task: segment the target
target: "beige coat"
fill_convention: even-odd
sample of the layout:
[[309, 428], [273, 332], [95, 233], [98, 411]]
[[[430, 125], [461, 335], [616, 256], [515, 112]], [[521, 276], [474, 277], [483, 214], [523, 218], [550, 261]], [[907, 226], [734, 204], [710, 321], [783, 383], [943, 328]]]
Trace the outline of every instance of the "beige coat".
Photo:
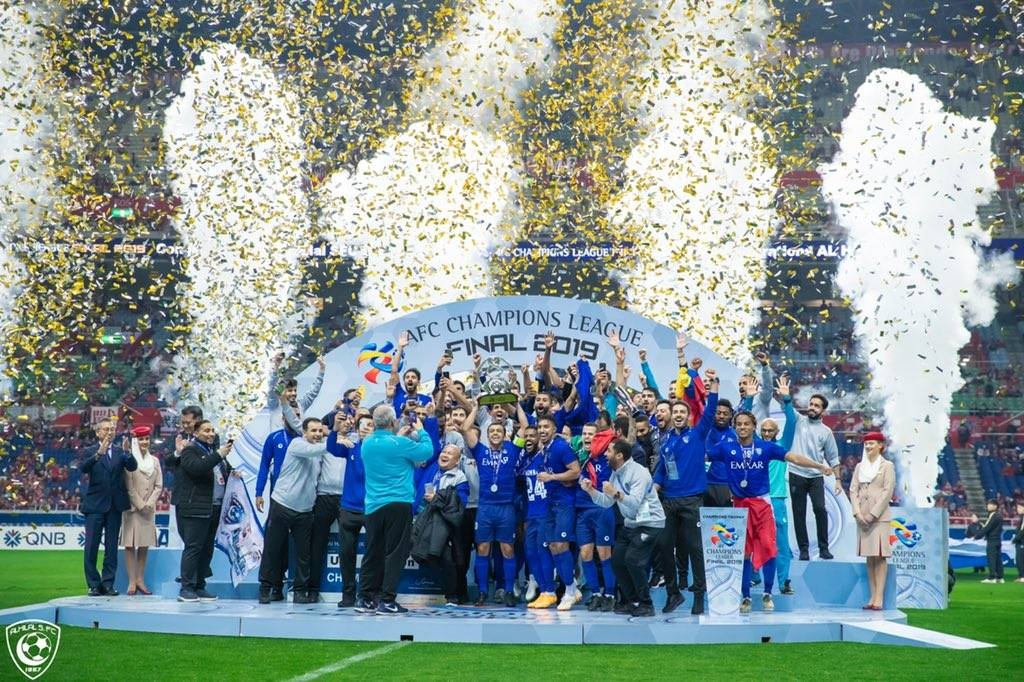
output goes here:
[[859, 516], [863, 523], [858, 523], [858, 556], [891, 556], [889, 537], [891, 533], [891, 518], [890, 503], [896, 484], [894, 465], [889, 461], [884, 459], [876, 476], [868, 483], [860, 483], [859, 478], [860, 462], [855, 469], [850, 486], [850, 498], [855, 517]]
[[123, 513], [120, 543], [122, 547], [145, 547], [156, 546], [158, 541], [155, 520], [155, 505], [162, 491], [162, 470], [159, 461], [155, 461], [154, 471], [148, 476], [139, 470], [125, 472], [125, 481], [129, 497], [131, 508]]

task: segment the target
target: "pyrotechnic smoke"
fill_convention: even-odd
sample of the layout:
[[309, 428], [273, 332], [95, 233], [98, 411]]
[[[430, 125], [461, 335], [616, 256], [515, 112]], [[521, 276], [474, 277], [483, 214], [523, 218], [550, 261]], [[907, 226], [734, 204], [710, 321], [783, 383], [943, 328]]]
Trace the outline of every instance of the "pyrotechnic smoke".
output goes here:
[[838, 222], [847, 232], [847, 253], [838, 270], [837, 283], [854, 308], [859, 352], [871, 368], [870, 395], [883, 405], [885, 428], [895, 451], [903, 503], [931, 507], [937, 474], [937, 458], [948, 429], [952, 394], [963, 385], [957, 351], [970, 340], [967, 326], [989, 324], [995, 313], [994, 288], [1018, 278], [1009, 255], [986, 257], [980, 247], [989, 243], [989, 236], [980, 227], [976, 212], [997, 188], [992, 166], [991, 140], [996, 127], [993, 121], [970, 119], [942, 111], [942, 106], [919, 78], [895, 69], [881, 69], [871, 73], [857, 93], [855, 106], [842, 124], [841, 149], [831, 164], [822, 168], [823, 194], [831, 203]]
[[[28, 230], [39, 227], [52, 203], [54, 190], [52, 176], [45, 164], [47, 144], [53, 132], [52, 114], [47, 97], [42, 64], [45, 42], [41, 35], [43, 12], [35, 7], [4, 4], [0, 9], [0, 349], [6, 344], [8, 332], [17, 322], [16, 299], [28, 274], [12, 248], [16, 242], [25, 243]], [[9, 390], [9, 382], [4, 374], [7, 368], [7, 353], [0, 350], [0, 396]]]
[[176, 361], [175, 379], [185, 397], [198, 400], [217, 417], [222, 428], [239, 427], [264, 405], [272, 355], [303, 331], [299, 312], [305, 303], [299, 296], [303, 252], [309, 245], [308, 200], [304, 191], [304, 152], [297, 101], [280, 84], [269, 67], [230, 45], [219, 45], [204, 53], [201, 63], [182, 85], [182, 95], [169, 106], [164, 132], [173, 190], [183, 203], [176, 221], [187, 256], [185, 269], [189, 279], [178, 300], [191, 319], [191, 332], [187, 345]]
[[500, 228], [508, 217], [518, 177], [514, 156], [500, 136], [516, 114], [521, 92], [532, 80], [546, 75], [554, 58], [551, 37], [560, 17], [560, 5], [549, 0], [523, 3], [504, 0], [497, 2], [476, 2], [451, 33], [424, 56], [408, 97], [410, 126], [405, 132], [384, 141], [373, 158], [361, 162], [353, 173], [338, 171], [325, 184], [321, 192], [322, 217], [339, 251], [358, 252], [357, 258], [365, 264], [364, 281], [360, 295], [364, 324], [376, 324], [419, 308], [490, 294], [489, 253], [502, 241]]
[[768, 11], [763, 2], [714, 4], [666, 1], [657, 3], [647, 20], [650, 54], [630, 89], [633, 100], [641, 104], [641, 120], [648, 133], [627, 157], [624, 189], [609, 208], [610, 221], [631, 236], [639, 255], [633, 268], [621, 275], [631, 309], [696, 336], [734, 363], [749, 360], [749, 335], [759, 316], [759, 295], [765, 280], [764, 249], [772, 230], [775, 169], [769, 163], [770, 140], [743, 116], [756, 90], [756, 61], [765, 54]]
[[486, 259], [495, 242], [498, 225], [510, 201], [515, 178], [508, 146], [480, 132], [420, 121], [401, 134], [386, 140], [375, 156], [360, 163], [354, 173], [336, 172], [325, 184], [324, 220], [336, 230], [334, 237], [365, 258], [364, 284], [360, 293], [365, 325], [375, 325], [410, 311], [487, 294], [491, 288]]

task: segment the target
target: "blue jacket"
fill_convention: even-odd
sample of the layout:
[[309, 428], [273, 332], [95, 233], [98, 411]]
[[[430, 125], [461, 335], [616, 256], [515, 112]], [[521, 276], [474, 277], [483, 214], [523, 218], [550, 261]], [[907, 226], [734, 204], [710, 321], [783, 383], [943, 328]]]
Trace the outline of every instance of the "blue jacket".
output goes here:
[[347, 459], [340, 503], [340, 508], [357, 513], [363, 513], [365, 506], [365, 471], [361, 454], [361, 442], [356, 442], [351, 449], [338, 441], [338, 433], [332, 430], [327, 437], [327, 449], [329, 454]]
[[255, 490], [257, 497], [262, 497], [269, 478], [271, 494], [280, 471], [286, 452], [291, 441], [295, 437], [286, 429], [280, 429], [269, 434], [264, 442]]
[[588, 423], [596, 420], [600, 413], [594, 402], [592, 393], [594, 381], [593, 373], [588, 362], [584, 360], [577, 361], [578, 375], [576, 383], [577, 397], [577, 403], [571, 411], [565, 416], [565, 423], [569, 425], [572, 435], [576, 436], [581, 435], [583, 426]]
[[[737, 438], [734, 430], [730, 427], [719, 429], [713, 422], [705, 441], [706, 451], [709, 451], [720, 443], [731, 440], [736, 442]], [[727, 464], [724, 460], [712, 460], [707, 470], [707, 481], [709, 485], [728, 485]], [[712, 422], [714, 415], [712, 409]]]
[[123, 512], [131, 507], [124, 478], [124, 471], [135, 471], [138, 466], [134, 456], [111, 444], [108, 454], [104, 453], [97, 458], [99, 444], [87, 450], [86, 457], [80, 467], [80, 473], [89, 475], [88, 483], [83, 495], [80, 508], [81, 514], [102, 513], [113, 511]]
[[425, 417], [423, 420], [423, 427], [429, 436], [431, 440], [435, 455], [440, 453], [443, 446], [441, 439], [440, 427], [439, 420], [435, 417]]
[[412, 505], [415, 497], [414, 470], [417, 465], [430, 459], [433, 454], [433, 443], [426, 432], [420, 428], [418, 441], [397, 435], [389, 430], [378, 429], [361, 443], [361, 450], [366, 476], [365, 514], [371, 514], [387, 504], [400, 502]]
[[[717, 407], [718, 393], [709, 393], [706, 408], [697, 425], [690, 429], [668, 431], [660, 450], [660, 454], [654, 474], [654, 483], [660, 486], [664, 497], [668, 499], [686, 497], [702, 494], [707, 490], [707, 477], [705, 471], [705, 441], [714, 424], [714, 414]], [[671, 459], [676, 476], [670, 476], [671, 471], [667, 464]]]

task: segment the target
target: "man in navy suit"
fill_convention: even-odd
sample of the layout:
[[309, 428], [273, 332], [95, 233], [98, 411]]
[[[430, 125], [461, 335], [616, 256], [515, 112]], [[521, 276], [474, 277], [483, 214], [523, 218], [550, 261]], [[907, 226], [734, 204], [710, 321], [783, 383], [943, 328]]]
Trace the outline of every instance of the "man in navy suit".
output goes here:
[[[113, 587], [117, 564], [118, 543], [123, 511], [129, 509], [130, 503], [124, 478], [124, 471], [135, 471], [138, 463], [131, 454], [113, 445], [115, 430], [113, 421], [106, 419], [97, 424], [95, 431], [99, 440], [94, 450], [90, 449], [80, 468], [81, 473], [89, 475], [88, 484], [83, 497], [80, 511], [85, 517], [85, 543], [84, 568], [90, 596], [115, 596], [119, 593]], [[97, 571], [96, 564], [101, 532], [104, 537], [104, 557], [102, 575]]]

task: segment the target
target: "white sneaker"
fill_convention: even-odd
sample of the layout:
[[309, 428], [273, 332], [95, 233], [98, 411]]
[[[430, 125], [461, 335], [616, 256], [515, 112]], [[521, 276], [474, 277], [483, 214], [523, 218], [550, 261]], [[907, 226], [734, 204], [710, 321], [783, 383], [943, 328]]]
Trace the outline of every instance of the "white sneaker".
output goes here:
[[558, 611], [569, 611], [576, 605], [577, 601], [576, 596], [568, 590], [567, 590], [564, 595], [557, 608]]
[[1020, 583], [1024, 583], [1024, 577], [1019, 577], [1021, 578], [1016, 579], [1016, 582]]
[[775, 606], [770, 594], [764, 594], [762, 598], [762, 609], [767, 612], [774, 611]]
[[531, 575], [527, 583], [524, 601], [528, 603], [534, 601], [539, 595], [539, 586], [533, 575]]
[[1001, 584], [1005, 583], [1005, 580], [1003, 578], [999, 578], [995, 581], [999, 584]]
[[994, 584], [998, 581], [997, 580], [993, 578], [987, 578], [980, 581], [980, 582], [984, 584]]
[[751, 611], [751, 600], [748, 596], [742, 599], [739, 611], [742, 614], [749, 614]]

